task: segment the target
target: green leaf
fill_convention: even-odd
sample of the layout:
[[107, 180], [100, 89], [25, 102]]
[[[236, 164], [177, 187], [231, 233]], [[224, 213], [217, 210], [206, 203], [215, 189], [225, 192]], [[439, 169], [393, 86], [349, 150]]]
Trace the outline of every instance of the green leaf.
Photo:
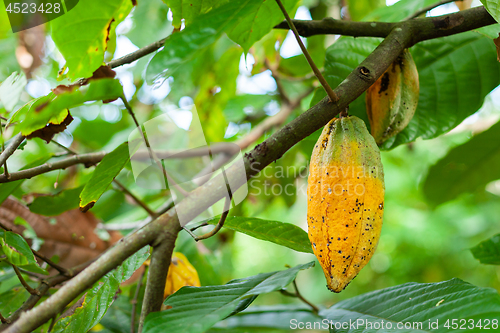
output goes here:
[[[313, 253], [307, 233], [301, 228], [293, 224], [247, 217], [228, 217], [224, 224], [224, 228], [232, 230], [246, 234], [255, 238], [271, 242], [280, 245], [285, 246], [296, 251], [308, 253]], [[208, 224], [216, 225], [219, 219], [218, 217], [207, 221]]]
[[[356, 332], [373, 332], [377, 331], [392, 332], [459, 332], [457, 328], [449, 329], [444, 326], [449, 319], [448, 324], [452, 325], [451, 320], [468, 322], [467, 320], [472, 319], [476, 325], [480, 319], [484, 325], [487, 318], [491, 324], [491, 320], [500, 318], [500, 297], [495, 289], [478, 287], [458, 279], [451, 280], [437, 283], [408, 283], [372, 292], [339, 302], [330, 308], [320, 312], [320, 316], [329, 319], [336, 330], [331, 329], [330, 332], [351, 332], [349, 323], [360, 323], [354, 327]], [[408, 323], [412, 329], [402, 329], [397, 327], [398, 323]], [[439, 323], [439, 328], [428, 325]], [[483, 331], [476, 328], [472, 331]], [[379, 327], [375, 329], [369, 327]]]
[[175, 28], [179, 29], [181, 26], [181, 20], [184, 19], [186, 27], [190, 25], [194, 20], [198, 16], [207, 12], [212, 9], [212, 7], [220, 5], [228, 1], [212, 0], [193, 0], [189, 1], [183, 0], [163, 0], [170, 8], [172, 12], [173, 19], [172, 24]]
[[166, 299], [164, 305], [173, 307], [168, 310], [149, 314], [146, 319], [143, 332], [152, 333], [158, 333], [167, 331], [171, 333], [178, 332], [192, 333], [205, 331], [219, 321], [230, 315], [239, 307], [242, 302], [247, 306], [246, 300], [261, 294], [283, 289], [294, 280], [299, 271], [314, 266], [314, 261], [282, 271], [261, 274], [242, 279], [233, 280], [224, 285], [197, 287], [184, 287]]
[[0, 100], [3, 104], [5, 109], [10, 112], [12, 111], [18, 102], [25, 87], [27, 83], [26, 75], [22, 72], [20, 73], [14, 72], [3, 82], [0, 85]]
[[69, 113], [68, 109], [82, 104], [89, 101], [110, 100], [123, 96], [123, 89], [119, 80], [106, 78], [106, 79], [93, 80], [87, 85], [79, 87], [75, 87], [69, 91], [56, 95], [52, 93], [45, 97], [35, 101], [34, 103], [28, 106], [26, 104], [22, 109], [26, 112], [24, 119], [19, 126], [22, 134], [26, 136], [39, 129], [45, 127], [47, 123], [60, 124], [66, 118]]
[[367, 15], [363, 17], [363, 21], [374, 21], [393, 22], [397, 22], [403, 20], [408, 17], [412, 14], [430, 5], [436, 4], [438, 2], [435, 0], [421, 0], [417, 1], [411, 0], [401, 0], [391, 6], [384, 7], [380, 7], [372, 11]]
[[[244, 16], [240, 16], [237, 24], [227, 31], [227, 35], [235, 42], [239, 44], [247, 52], [252, 45], [273, 29], [274, 26], [284, 20], [284, 16], [276, 2], [277, 1], [260, 1], [259, 7], [254, 9], [252, 12]], [[298, 1], [299, 0], [282, 0], [282, 2], [290, 16], [293, 16], [293, 10]]]
[[[153, 57], [147, 68], [147, 80], [151, 81], [173, 75], [182, 65], [190, 63], [196, 57], [201, 55], [203, 51], [217, 40], [225, 31], [231, 39], [239, 44], [246, 50], [255, 42], [271, 31], [272, 27], [283, 19], [277, 5], [274, 1], [254, 0], [234, 0], [220, 6], [204, 14], [198, 16], [195, 21], [180, 32], [172, 34], [165, 42], [164, 48]], [[286, 7], [292, 9], [297, 0], [288, 0], [283, 2]]]
[[79, 207], [79, 196], [83, 189], [83, 186], [81, 186], [76, 188], [64, 190], [55, 195], [43, 196], [37, 196], [29, 206], [30, 211], [34, 213], [46, 216], [56, 216], [66, 211]]
[[356, 21], [360, 21], [364, 17], [374, 10], [380, 7], [386, 7], [386, 0], [347, 0], [348, 10], [351, 20]]
[[481, 0], [481, 2], [493, 18], [498, 22], [500, 22], [500, 4], [498, 0]]
[[[482, 104], [485, 96], [495, 88], [500, 82], [500, 66], [496, 58], [495, 46], [490, 38], [477, 32], [468, 32], [461, 34], [422, 42], [413, 47], [411, 51], [419, 73], [420, 95], [416, 113], [406, 129], [383, 144], [382, 149], [391, 149], [399, 145], [413, 141], [419, 137], [430, 139], [445, 133], [458, 125], [466, 118], [477, 111]], [[337, 87], [358, 64], [367, 57], [379, 43], [380, 39], [374, 38], [361, 38], [343, 37], [327, 49], [325, 65], [325, 71], [326, 79], [332, 87]], [[366, 114], [365, 93], [350, 105], [349, 113], [359, 117], [369, 124]], [[325, 95], [323, 90], [317, 90], [313, 99], [312, 103], [316, 103]]]
[[453, 199], [464, 193], [470, 193], [485, 187], [486, 184], [494, 180], [500, 179], [500, 123], [497, 123], [488, 130], [477, 135], [467, 142], [450, 150], [446, 156], [430, 168], [423, 185], [423, 192], [429, 202], [436, 206]]
[[[27, 179], [21, 179], [19, 180], [0, 184], [0, 204], [2, 204], [8, 197], [10, 195], [17, 189], [21, 186], [20, 185]], [[51, 155], [45, 156], [34, 161], [24, 166], [21, 170], [31, 169], [32, 168], [43, 164], [53, 156], [52, 153]]]
[[80, 0], [77, 6], [67, 13], [50, 22], [52, 37], [57, 47], [64, 57], [66, 61], [66, 66], [69, 70], [68, 75], [71, 80], [82, 77], [91, 77], [93, 72], [103, 63], [104, 56], [108, 43], [108, 39], [116, 27], [128, 14], [132, 8], [132, 0], [109, 0], [105, 1], [97, 0]]
[[249, 15], [257, 10], [261, 1], [249, 0], [235, 0], [221, 6], [205, 14], [199, 16], [197, 20], [180, 32], [170, 35], [165, 42], [164, 48], [155, 55], [150, 62], [147, 69], [147, 80], [150, 81], [157, 79], [162, 76], [164, 77], [172, 75], [179, 67], [190, 62], [199, 54], [218, 39], [223, 32], [236, 23], [243, 17]]
[[149, 255], [149, 246], [146, 246], [127, 259], [123, 264], [113, 271], [109, 273], [93, 286], [93, 288], [86, 293], [82, 306], [78, 307], [73, 314], [58, 321], [54, 327], [53, 332], [70, 332], [74, 333], [83, 332], [87, 332], [99, 322], [113, 302], [121, 283], [125, 281], [142, 265]]
[[22, 287], [18, 287], [20, 288], [15, 288], [4, 293], [0, 295], [0, 312], [4, 317], [8, 317], [15, 311], [19, 309], [20, 307], [26, 300], [30, 295], [28, 291]]
[[6, 257], [7, 261], [12, 264], [23, 268], [30, 271], [42, 274], [46, 274], [49, 275], [47, 271], [39, 267], [39, 266], [30, 247], [24, 238], [20, 235], [16, 233], [9, 231], [5, 231], [0, 229], [0, 245], [3, 253]]
[[480, 243], [476, 246], [471, 249], [473, 256], [483, 264], [500, 265], [500, 234], [498, 234], [493, 237], [487, 240]]
[[273, 306], [252, 306], [251, 308], [230, 317], [215, 325], [214, 328], [223, 329], [233, 332], [237, 329], [244, 331], [251, 331], [260, 332], [264, 329], [282, 329], [288, 331], [295, 328], [294, 323], [318, 322], [323, 319], [312, 312], [310, 308], [305, 308], [304, 306], [290, 305], [277, 305]]
[[92, 207], [95, 203], [108, 188], [113, 180], [123, 168], [130, 158], [129, 152], [128, 143], [123, 143], [110, 153], [106, 155], [95, 169], [89, 182], [87, 182], [80, 195], [80, 208], [84, 211], [86, 211]]
[[237, 95], [232, 98], [228, 101], [225, 109], [224, 110], [224, 114], [227, 121], [237, 122], [241, 121], [248, 115], [254, 116], [254, 115], [263, 110], [264, 106], [269, 103], [273, 100], [272, 96], [266, 95], [256, 95], [247, 94], [243, 95]]

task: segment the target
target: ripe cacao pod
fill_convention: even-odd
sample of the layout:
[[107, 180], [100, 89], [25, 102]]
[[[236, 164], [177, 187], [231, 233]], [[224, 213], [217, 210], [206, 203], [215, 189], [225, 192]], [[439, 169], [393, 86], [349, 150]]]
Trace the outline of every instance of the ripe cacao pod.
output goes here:
[[386, 71], [366, 92], [366, 103], [367, 113], [371, 128], [371, 133], [379, 146], [386, 140], [402, 131], [408, 124], [411, 120], [416, 110], [419, 96], [419, 82], [417, 69], [410, 52], [406, 48], [401, 55], [392, 63]]
[[384, 177], [379, 148], [362, 120], [354, 116], [348, 116], [338, 119], [334, 119], [325, 126], [313, 150], [310, 166], [307, 192], [308, 206], [307, 210], [308, 234], [315, 254], [323, 269], [327, 282], [327, 287], [334, 292], [341, 292], [368, 262], [376, 249], [381, 234], [384, 203]]
[[200, 287], [200, 282], [198, 274], [196, 270], [182, 253], [178, 252], [173, 252], [172, 258], [167, 276], [166, 283], [164, 291], [164, 299], [178, 290], [184, 286], [193, 286]]

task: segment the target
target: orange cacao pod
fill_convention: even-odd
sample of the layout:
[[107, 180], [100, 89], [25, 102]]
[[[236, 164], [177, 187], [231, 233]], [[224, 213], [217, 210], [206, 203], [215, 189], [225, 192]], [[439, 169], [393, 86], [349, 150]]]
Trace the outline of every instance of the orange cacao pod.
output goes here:
[[368, 262], [376, 249], [381, 233], [384, 202], [384, 177], [379, 149], [373, 137], [368, 132], [364, 122], [355, 116], [348, 116], [338, 119], [334, 119], [326, 125], [316, 144], [311, 157], [307, 192], [308, 206], [307, 210], [308, 234], [315, 254], [323, 269], [327, 282], [327, 287], [332, 291], [341, 292]]

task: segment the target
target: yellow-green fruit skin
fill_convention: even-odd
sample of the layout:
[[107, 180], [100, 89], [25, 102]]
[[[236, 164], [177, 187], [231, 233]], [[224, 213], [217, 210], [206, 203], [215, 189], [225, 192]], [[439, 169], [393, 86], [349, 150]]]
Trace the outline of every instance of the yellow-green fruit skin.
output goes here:
[[384, 204], [384, 177], [379, 148], [362, 120], [354, 116], [331, 120], [323, 130], [313, 150], [309, 172], [307, 194], [308, 206], [307, 211], [308, 233], [314, 253], [322, 266], [327, 282], [327, 287], [334, 292], [341, 292], [369, 261], [376, 249], [381, 233]]
[[419, 96], [419, 79], [417, 69], [409, 50], [405, 49], [398, 59], [392, 63], [385, 73], [366, 91], [366, 107], [371, 129], [371, 133], [378, 145], [399, 133], [407, 126], [413, 117], [417, 107]]

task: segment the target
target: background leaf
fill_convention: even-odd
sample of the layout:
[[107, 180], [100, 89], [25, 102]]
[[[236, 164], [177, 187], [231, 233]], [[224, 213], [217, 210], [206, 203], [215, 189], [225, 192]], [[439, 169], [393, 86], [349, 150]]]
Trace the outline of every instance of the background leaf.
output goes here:
[[[308, 253], [313, 253], [309, 239], [307, 234], [304, 230], [297, 226], [289, 223], [285, 223], [277, 221], [271, 221], [257, 218], [243, 217], [228, 217], [224, 224], [224, 228], [240, 232], [246, 234], [255, 238], [267, 241], [290, 248], [296, 251]], [[219, 219], [218, 217], [207, 221], [208, 224], [216, 225]]]
[[24, 73], [20, 73], [14, 72], [3, 82], [0, 85], [0, 100], [3, 104], [5, 109], [8, 111], [12, 111], [18, 102], [21, 96], [23, 90], [27, 83], [26, 77]]
[[82, 190], [83, 190], [83, 186], [81, 186], [76, 188], [64, 190], [60, 192], [55, 195], [43, 196], [37, 196], [29, 206], [30, 211], [34, 213], [43, 215], [48, 216], [55, 216], [60, 214], [66, 211], [79, 207], [79, 196]]
[[200, 287], [184, 287], [166, 299], [164, 304], [173, 308], [164, 311], [149, 314], [145, 320], [144, 332], [151, 333], [163, 332], [167, 330], [171, 332], [184, 332], [188, 333], [203, 332], [220, 320], [225, 318], [238, 308], [239, 304], [249, 298], [257, 295], [282, 289], [292, 282], [299, 271], [313, 266], [314, 262], [297, 266], [287, 270], [269, 273], [264, 273], [243, 279], [233, 280], [224, 285]]
[[[456, 328], [450, 329], [444, 327], [446, 321], [456, 319], [456, 321], [472, 319], [476, 325], [480, 319], [484, 326], [485, 319], [494, 320], [500, 317], [500, 297], [495, 289], [477, 287], [459, 279], [453, 279], [448, 281], [436, 283], [408, 283], [372, 292], [339, 302], [330, 308], [320, 312], [320, 316], [324, 317], [336, 323], [363, 322], [355, 332], [373, 332], [373, 329], [366, 328], [366, 322], [378, 325], [385, 322], [385, 330], [390, 323], [392, 327], [391, 332], [453, 332], [460, 331]], [[395, 328], [398, 322], [405, 323], [420, 323], [423, 325], [407, 330]], [[440, 328], [429, 327], [429, 322], [434, 323], [437, 319]], [[334, 332], [349, 332], [349, 324], [346, 328], [340, 328]], [[483, 331], [474, 327], [472, 331]]]
[[500, 123], [497, 123], [488, 130], [477, 135], [464, 144], [456, 147], [449, 151], [447, 155], [430, 168], [427, 176], [423, 184], [423, 191], [428, 201], [434, 205], [438, 205], [453, 199], [464, 193], [470, 193], [485, 187], [487, 183], [500, 178]]
[[483, 264], [500, 265], [500, 234], [498, 234], [493, 237], [487, 240], [482, 242], [476, 246], [471, 249], [473, 256]]
[[9, 231], [5, 231], [0, 228], [0, 245], [2, 251], [9, 263], [23, 268], [30, 271], [42, 274], [48, 274], [48, 272], [40, 267], [39, 266], [30, 247], [24, 238], [20, 235], [16, 233]]

